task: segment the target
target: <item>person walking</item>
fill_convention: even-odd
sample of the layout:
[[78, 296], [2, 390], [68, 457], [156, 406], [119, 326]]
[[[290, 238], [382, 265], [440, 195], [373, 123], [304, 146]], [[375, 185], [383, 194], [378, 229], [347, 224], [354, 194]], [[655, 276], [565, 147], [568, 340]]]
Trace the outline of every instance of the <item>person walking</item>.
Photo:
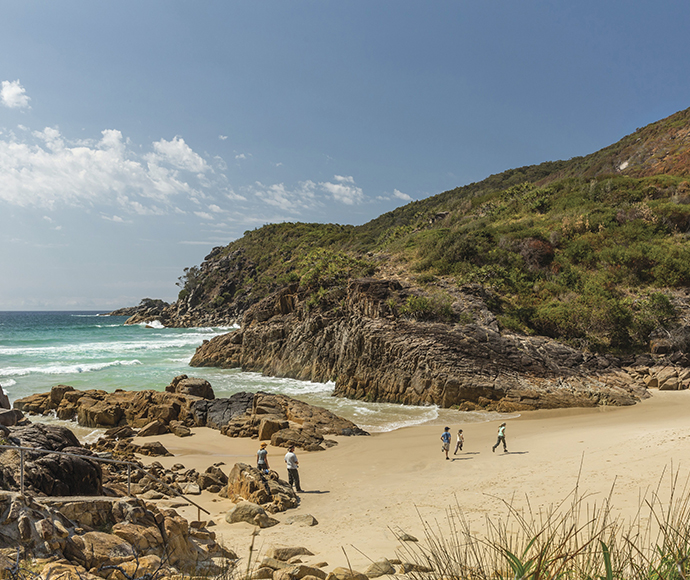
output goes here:
[[284, 459], [287, 465], [288, 477], [290, 486], [296, 488], [296, 492], [303, 493], [301, 488], [298, 467], [299, 469], [299, 462], [295, 453], [295, 445], [290, 445]]
[[445, 452], [445, 459], [449, 461], [449, 455], [448, 457], [450, 445], [451, 440], [450, 427], [445, 427], [442, 436], [441, 434], [442, 448], [442, 452]]
[[454, 453], [454, 455], [456, 455], [458, 451], [462, 451], [464, 442], [463, 430], [459, 429], [457, 433], [456, 441], [456, 445]]
[[504, 452], [508, 452], [506, 442], [505, 435], [506, 423], [504, 422], [498, 427], [498, 436], [496, 444], [492, 448], [492, 452], [495, 452], [496, 448], [502, 443]]
[[261, 473], [268, 473], [269, 469], [270, 470], [267, 458], [268, 452], [266, 449], [267, 443], [263, 441], [260, 445], [260, 449], [257, 453], [257, 467]]

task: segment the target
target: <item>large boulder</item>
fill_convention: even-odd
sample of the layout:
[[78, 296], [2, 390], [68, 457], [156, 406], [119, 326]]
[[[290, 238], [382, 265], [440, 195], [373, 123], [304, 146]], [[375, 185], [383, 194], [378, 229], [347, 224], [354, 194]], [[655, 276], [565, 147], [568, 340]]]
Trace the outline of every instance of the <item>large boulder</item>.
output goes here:
[[116, 523], [112, 528], [112, 534], [117, 536], [128, 542], [135, 550], [137, 554], [156, 554], [160, 556], [164, 553], [164, 541], [159, 529], [157, 526], [147, 526], [135, 523], [127, 522]]
[[103, 566], [115, 566], [135, 557], [135, 553], [131, 544], [117, 536], [103, 532], [91, 531], [80, 536], [76, 535], [69, 539], [71, 544], [70, 550], [71, 560], [76, 561], [87, 569], [96, 568]]
[[247, 464], [236, 463], [228, 476], [227, 486], [220, 493], [221, 497], [226, 497], [235, 501], [242, 499], [260, 505], [265, 509], [273, 513], [299, 506], [299, 498], [288, 483], [280, 479], [276, 473], [263, 474], [257, 469]]
[[251, 502], [245, 501], [241, 501], [227, 512], [225, 518], [226, 522], [231, 523], [235, 523], [244, 522], [264, 528], [270, 527], [280, 523], [275, 519], [270, 517], [262, 507]]
[[165, 390], [172, 393], [177, 393], [199, 397], [211, 400], [215, 398], [213, 390], [210, 383], [204, 379], [191, 377], [190, 379], [187, 375], [179, 375], [172, 380]]

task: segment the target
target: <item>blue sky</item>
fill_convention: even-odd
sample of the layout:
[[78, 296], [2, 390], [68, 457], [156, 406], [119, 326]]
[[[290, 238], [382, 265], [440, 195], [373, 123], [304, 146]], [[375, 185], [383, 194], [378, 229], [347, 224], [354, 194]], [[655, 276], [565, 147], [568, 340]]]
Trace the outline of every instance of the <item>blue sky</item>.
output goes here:
[[0, 310], [61, 309], [107, 309], [138, 303], [142, 297], [174, 299], [182, 269], [199, 263], [213, 246], [224, 245], [266, 222], [307, 221], [361, 224], [393, 208], [513, 167], [592, 153], [640, 127], [690, 106], [689, 36], [690, 4], [686, 1], [649, 2], [441, 1], [186, 1], [0, 1]]

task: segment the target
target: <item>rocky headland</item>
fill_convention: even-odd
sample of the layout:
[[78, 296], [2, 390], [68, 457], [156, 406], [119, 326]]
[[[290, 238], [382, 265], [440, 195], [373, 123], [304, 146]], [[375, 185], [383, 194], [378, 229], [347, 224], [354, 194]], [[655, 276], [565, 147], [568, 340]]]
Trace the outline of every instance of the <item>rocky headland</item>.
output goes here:
[[484, 322], [454, 325], [399, 318], [392, 310], [410, 294], [399, 282], [384, 280], [364, 279], [351, 281], [334, 304], [324, 303], [313, 309], [305, 308], [306, 297], [295, 284], [248, 308], [239, 330], [215, 338], [199, 347], [190, 364], [194, 366], [213, 366], [246, 370], [313, 381], [335, 380], [335, 394], [357, 399], [418, 405], [433, 404], [465, 410], [483, 409], [507, 412], [543, 408], [604, 405], [630, 405], [648, 396], [647, 385], [658, 386], [657, 374], [662, 376], [661, 389], [688, 389], [690, 378], [685, 355], [672, 357], [645, 355], [624, 358], [586, 353], [545, 337], [529, 337], [500, 331], [497, 322], [485, 304], [481, 288], [472, 287], [460, 289], [452, 308], [471, 311]]

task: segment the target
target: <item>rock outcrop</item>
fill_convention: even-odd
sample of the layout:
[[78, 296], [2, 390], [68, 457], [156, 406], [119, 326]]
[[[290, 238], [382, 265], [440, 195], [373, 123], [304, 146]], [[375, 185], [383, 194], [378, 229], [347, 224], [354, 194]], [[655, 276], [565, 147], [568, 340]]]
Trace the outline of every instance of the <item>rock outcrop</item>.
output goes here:
[[[647, 396], [645, 383], [623, 368], [637, 361], [588, 354], [544, 337], [528, 337], [502, 332], [489, 311], [482, 307], [482, 288], [467, 287], [458, 299], [473, 305], [484, 322], [452, 325], [408, 319], [394, 315], [395, 305], [404, 299], [405, 291], [399, 283], [389, 280], [361, 279], [351, 281], [346, 291], [316, 308], [308, 309], [297, 285], [289, 286], [249, 308], [239, 330], [206, 341], [197, 350], [190, 364], [194, 366], [213, 366], [262, 372], [271, 375], [318, 381], [335, 380], [335, 394], [356, 399], [411, 404], [437, 404], [443, 407], [459, 406], [467, 411], [479, 408], [503, 411], [606, 404], [629, 405]], [[453, 304], [454, 308], [463, 309], [463, 304]]]
[[126, 307], [115, 310], [104, 315], [109, 316], [129, 316], [127, 317], [138, 316], [145, 317], [149, 321], [153, 320], [160, 316], [171, 304], [159, 299], [143, 298], [138, 306]]
[[166, 425], [173, 420], [179, 420], [186, 424], [195, 424], [189, 413], [190, 404], [200, 398], [189, 395], [149, 390], [139, 391], [126, 391], [119, 389], [111, 393], [100, 390], [79, 391], [68, 385], [59, 385], [52, 388], [49, 393], [37, 394], [15, 401], [14, 407], [26, 413], [45, 414], [54, 411], [58, 418], [66, 420], [76, 419], [80, 425], [91, 427], [115, 427], [125, 425], [140, 428], [158, 419]]
[[168, 451], [159, 443], [138, 445], [131, 442], [134, 436], [153, 436], [171, 432], [179, 436], [190, 436], [192, 427], [208, 426], [232, 437], [256, 437], [272, 441], [273, 445], [286, 447], [292, 444], [306, 450], [320, 450], [337, 442], [325, 439], [326, 435], [367, 435], [357, 425], [332, 413], [324, 408], [313, 406], [284, 395], [260, 393], [237, 393], [227, 398], [215, 399], [211, 385], [205, 380], [189, 378], [183, 375], [174, 379], [166, 392], [117, 390], [113, 393], [97, 390], [79, 391], [67, 385], [57, 385], [48, 393], [37, 394], [15, 401], [16, 413], [24, 412], [44, 415], [54, 411], [60, 419], [75, 419], [83, 426], [109, 428], [105, 436], [95, 447], [99, 451], [117, 451], [130, 454], [163, 455]]
[[280, 512], [299, 506], [299, 499], [288, 483], [280, 479], [277, 473], [272, 471], [267, 474], [263, 474], [257, 469], [247, 464], [236, 463], [227, 478], [227, 485], [220, 493], [221, 497], [226, 497], [234, 501], [244, 500], [259, 505], [265, 510], [271, 513]]
[[[367, 433], [348, 420], [339, 417], [324, 408], [313, 406], [287, 396], [278, 394], [268, 394], [259, 392], [252, 397], [250, 406], [240, 415], [236, 400], [232, 401], [228, 400], [236, 412], [221, 429], [222, 434], [233, 437], [256, 437], [262, 440], [270, 440], [272, 445], [280, 447], [288, 447], [292, 445], [310, 451], [317, 451], [336, 444], [335, 441], [324, 439], [328, 435], [367, 435]], [[207, 409], [216, 401], [195, 403], [195, 409]], [[249, 403], [250, 399], [241, 399]]]

